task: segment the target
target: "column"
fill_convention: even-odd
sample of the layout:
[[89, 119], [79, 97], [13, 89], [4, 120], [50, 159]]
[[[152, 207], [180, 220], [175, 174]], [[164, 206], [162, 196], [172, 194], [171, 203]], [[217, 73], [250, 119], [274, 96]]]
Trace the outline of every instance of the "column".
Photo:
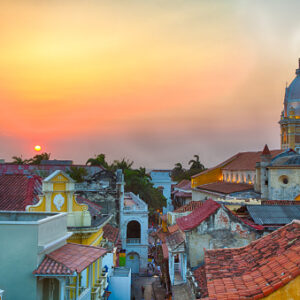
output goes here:
[[58, 278], [59, 280], [59, 293], [60, 297], [59, 295], [60, 298], [58, 299], [63, 300], [66, 298], [64, 298], [65, 292], [65, 285], [66, 281], [65, 278]]

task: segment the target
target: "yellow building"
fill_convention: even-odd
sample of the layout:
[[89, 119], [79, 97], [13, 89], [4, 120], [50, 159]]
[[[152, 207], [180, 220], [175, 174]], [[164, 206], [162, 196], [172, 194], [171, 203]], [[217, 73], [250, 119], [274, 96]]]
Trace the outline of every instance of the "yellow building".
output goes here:
[[68, 212], [67, 222], [68, 230], [72, 232], [73, 234], [68, 241], [69, 242], [86, 245], [98, 246], [101, 242], [103, 235], [103, 228], [110, 220], [112, 216], [102, 216], [100, 212], [100, 207], [96, 204], [84, 198], [76, 196], [75, 191], [75, 182], [64, 172], [60, 170], [57, 170], [43, 180], [42, 194], [39, 201], [36, 205], [28, 205], [25, 210], [32, 212], [36, 211], [41, 212]]

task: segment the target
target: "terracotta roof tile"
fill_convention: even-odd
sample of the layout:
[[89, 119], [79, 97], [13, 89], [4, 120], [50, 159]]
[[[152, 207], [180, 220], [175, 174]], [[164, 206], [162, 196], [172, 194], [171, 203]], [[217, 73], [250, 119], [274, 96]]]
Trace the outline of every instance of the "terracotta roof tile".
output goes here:
[[267, 143], [264, 147], [263, 152], [262, 150], [262, 155], [271, 155], [271, 153], [269, 149]]
[[180, 231], [176, 231], [176, 232], [167, 236], [166, 237], [166, 242], [169, 247], [173, 249], [175, 247], [179, 245], [185, 241], [185, 234]]
[[219, 193], [225, 194], [229, 194], [253, 189], [253, 185], [242, 183], [234, 183], [222, 181], [219, 181], [215, 182], [202, 185], [197, 186], [196, 190], [201, 190]]
[[6, 210], [25, 211], [26, 206], [29, 205], [36, 204], [39, 200], [38, 194], [41, 194], [42, 188], [42, 181], [41, 177], [34, 175], [0, 175], [0, 210]]
[[179, 228], [177, 224], [175, 224], [171, 226], [168, 226], [168, 230], [170, 234], [171, 234], [179, 230]]
[[201, 299], [207, 297], [208, 295], [207, 285], [205, 269], [205, 265], [203, 265], [196, 269], [193, 273], [196, 280], [199, 286], [201, 295]]
[[246, 296], [250, 299], [260, 299], [272, 293], [289, 282], [294, 278], [300, 275], [300, 221], [295, 221], [257, 240], [252, 242], [247, 246], [241, 248], [209, 250], [205, 252], [205, 268], [209, 298], [218, 299], [239, 299]]
[[187, 198], [192, 198], [192, 192], [175, 191], [174, 191], [173, 195], [174, 197]]
[[87, 199], [81, 196], [77, 195], [76, 197], [76, 201], [81, 204], [86, 204], [88, 207], [89, 213], [90, 211], [91, 216], [96, 216], [100, 214], [101, 212], [102, 207], [98, 204]]
[[190, 201], [189, 203], [185, 205], [178, 208], [179, 209], [174, 210], [175, 213], [180, 213], [190, 211], [192, 211], [203, 205], [203, 202], [201, 201]]
[[[261, 151], [257, 151], [259, 152], [242, 152], [238, 153], [235, 159], [233, 160], [228, 164], [221, 169], [224, 170], [235, 171], [240, 170], [250, 170], [254, 171], [256, 166], [256, 162], [260, 162], [261, 156], [263, 152]], [[272, 150], [268, 152], [271, 154], [272, 158], [284, 151], [282, 150]]]
[[166, 241], [166, 237], [167, 237], [169, 233], [165, 232], [164, 233], [162, 228], [161, 227], [158, 231], [157, 229], [156, 236], [164, 243]]
[[181, 181], [175, 185], [174, 184], [174, 188], [177, 188], [187, 190], [191, 190], [191, 181], [186, 179], [185, 179]]
[[202, 206], [196, 209], [190, 214], [177, 219], [176, 222], [181, 230], [185, 231], [186, 230], [190, 230], [198, 226], [206, 219], [221, 207], [221, 205], [214, 201], [210, 199], [204, 202]]
[[46, 255], [44, 259], [39, 266], [33, 273], [37, 275], [45, 275], [49, 274], [64, 275], [69, 275], [75, 272], [80, 273], [91, 264], [106, 253], [107, 251], [106, 249], [97, 247], [69, 243]]
[[103, 237], [109, 241], [113, 243], [115, 243], [117, 240], [119, 236], [119, 228], [115, 227], [110, 224], [106, 224], [103, 228]]

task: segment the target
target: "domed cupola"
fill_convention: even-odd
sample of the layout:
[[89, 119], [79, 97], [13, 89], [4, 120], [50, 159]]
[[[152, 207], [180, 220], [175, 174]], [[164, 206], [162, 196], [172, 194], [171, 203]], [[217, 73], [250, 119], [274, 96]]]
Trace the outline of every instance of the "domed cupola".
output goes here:
[[299, 59], [299, 66], [297, 70], [296, 68], [296, 77], [286, 89], [285, 98], [285, 108], [284, 106], [285, 112], [285, 116], [288, 116], [292, 106], [294, 108], [296, 116], [300, 116], [300, 57]]
[[284, 109], [281, 115], [280, 123], [281, 131], [281, 149], [286, 149], [291, 148], [300, 153], [300, 58], [299, 60], [299, 66], [296, 70], [296, 77], [286, 89], [285, 92], [284, 105]]

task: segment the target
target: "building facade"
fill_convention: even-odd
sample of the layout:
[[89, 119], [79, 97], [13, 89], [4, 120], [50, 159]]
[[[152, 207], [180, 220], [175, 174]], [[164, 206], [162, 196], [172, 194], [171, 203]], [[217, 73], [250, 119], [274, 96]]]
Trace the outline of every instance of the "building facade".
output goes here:
[[125, 250], [126, 256], [126, 267], [131, 269], [131, 272], [134, 273], [144, 272], [147, 270], [148, 254], [148, 208], [147, 204], [143, 201], [136, 195], [130, 192], [131, 193], [123, 193], [123, 197], [121, 197], [120, 208], [120, 223], [121, 237], [122, 249]]

